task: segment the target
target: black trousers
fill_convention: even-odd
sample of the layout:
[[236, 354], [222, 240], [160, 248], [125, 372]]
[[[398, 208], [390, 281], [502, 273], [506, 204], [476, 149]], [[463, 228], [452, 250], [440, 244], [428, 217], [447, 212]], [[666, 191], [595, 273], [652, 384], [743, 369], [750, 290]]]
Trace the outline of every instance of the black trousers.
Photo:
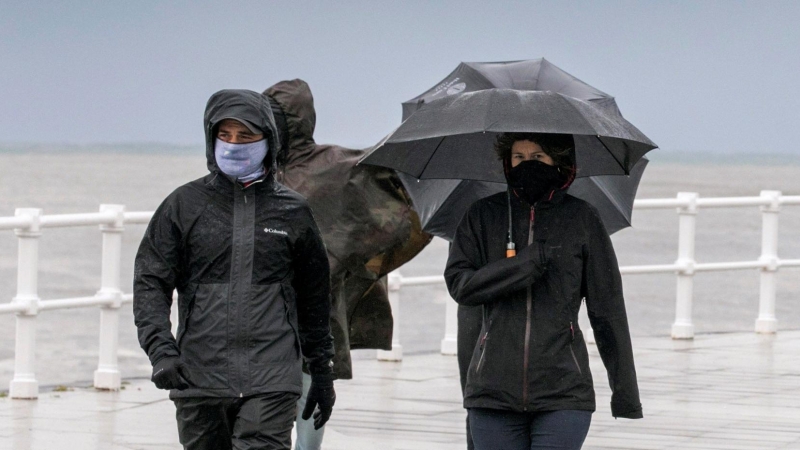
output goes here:
[[[457, 334], [457, 355], [461, 387], [463, 396], [466, 383], [467, 374], [475, 346], [479, 338], [482, 322], [483, 306], [467, 306], [459, 305], [457, 312], [458, 333]], [[474, 448], [470, 427], [469, 419], [467, 419], [467, 444], [468, 450], [473, 450]]]
[[180, 441], [185, 450], [291, 450], [291, 432], [296, 414], [296, 403], [300, 395], [295, 393], [276, 392], [243, 398], [220, 398], [206, 397], [174, 399]]
[[533, 413], [525, 413], [477, 408], [471, 408], [468, 413], [474, 442], [477, 450], [580, 450], [589, 431], [592, 415], [592, 411], [571, 410], [549, 411]]

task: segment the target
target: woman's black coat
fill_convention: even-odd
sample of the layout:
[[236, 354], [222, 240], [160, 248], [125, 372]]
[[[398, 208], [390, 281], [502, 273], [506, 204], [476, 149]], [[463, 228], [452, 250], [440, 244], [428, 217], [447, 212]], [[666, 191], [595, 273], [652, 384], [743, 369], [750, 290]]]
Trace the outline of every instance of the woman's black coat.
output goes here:
[[599, 351], [606, 368], [612, 393], [611, 410], [614, 417], [641, 418], [642, 414], [620, 274], [612, 244], [596, 211], [590, 204], [558, 190], [547, 200], [539, 202], [533, 207], [513, 194], [510, 199], [517, 256], [506, 259], [509, 201], [505, 192], [478, 201], [469, 210], [460, 224], [451, 248], [445, 275], [450, 294], [461, 305], [483, 305], [483, 323], [479, 340], [475, 347], [467, 377], [464, 406], [528, 412], [573, 409], [595, 411], [595, 399], [586, 346], [577, 319], [581, 301], [585, 300]]

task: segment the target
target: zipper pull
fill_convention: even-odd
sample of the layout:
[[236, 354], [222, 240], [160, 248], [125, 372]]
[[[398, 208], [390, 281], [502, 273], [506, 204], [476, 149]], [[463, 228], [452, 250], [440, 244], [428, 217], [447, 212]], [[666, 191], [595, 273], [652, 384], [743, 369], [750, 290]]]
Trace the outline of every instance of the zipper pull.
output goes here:
[[530, 217], [530, 222], [534, 222], [535, 218], [535, 210], [533, 206], [531, 206]]
[[575, 337], [574, 326], [573, 328], [573, 323], [574, 322], [570, 321], [570, 330], [571, 334], [572, 342], [574, 342]]
[[507, 244], [506, 253], [506, 257], [509, 258], [516, 256], [515, 243], [510, 241]]

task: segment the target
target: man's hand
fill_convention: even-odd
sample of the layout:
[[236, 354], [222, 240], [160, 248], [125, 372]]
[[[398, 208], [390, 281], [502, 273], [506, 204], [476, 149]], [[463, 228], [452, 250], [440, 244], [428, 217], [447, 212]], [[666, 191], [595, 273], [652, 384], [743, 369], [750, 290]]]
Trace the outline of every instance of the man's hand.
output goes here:
[[167, 357], [158, 361], [153, 368], [153, 373], [151, 379], [158, 389], [174, 389], [183, 390], [191, 386], [188, 381], [188, 374], [183, 363], [179, 357]]
[[[302, 420], [308, 420], [314, 411], [314, 428], [318, 430], [327, 422], [331, 415], [336, 396], [335, 393], [332, 379], [325, 379], [315, 378], [312, 374], [312, 382], [309, 390], [305, 407], [302, 414]], [[319, 408], [315, 413], [314, 410], [318, 404]]]

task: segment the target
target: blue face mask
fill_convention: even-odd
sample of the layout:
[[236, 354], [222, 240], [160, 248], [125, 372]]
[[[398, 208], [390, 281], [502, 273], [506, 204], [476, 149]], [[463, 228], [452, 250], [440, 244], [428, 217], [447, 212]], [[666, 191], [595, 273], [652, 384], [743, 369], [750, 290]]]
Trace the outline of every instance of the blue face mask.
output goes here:
[[267, 140], [263, 139], [255, 142], [243, 144], [235, 144], [216, 139], [215, 146], [215, 156], [217, 164], [221, 171], [225, 174], [236, 179], [241, 182], [249, 182], [257, 179], [265, 173], [264, 162], [268, 149]]

